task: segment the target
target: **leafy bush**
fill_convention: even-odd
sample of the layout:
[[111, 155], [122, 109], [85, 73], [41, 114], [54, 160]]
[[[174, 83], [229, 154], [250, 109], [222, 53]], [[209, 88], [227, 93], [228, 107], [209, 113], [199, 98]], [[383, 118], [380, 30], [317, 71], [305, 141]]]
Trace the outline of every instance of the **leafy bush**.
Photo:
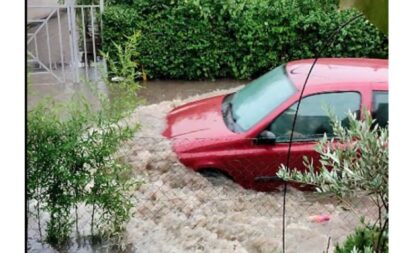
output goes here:
[[[124, 44], [113, 44], [115, 50], [117, 54], [116, 59], [110, 58], [108, 54], [101, 52], [102, 56], [106, 59], [108, 67], [107, 72], [103, 73], [107, 88], [109, 93], [109, 97], [101, 97], [102, 112], [107, 119], [116, 121], [129, 115], [132, 111], [140, 102], [138, 96], [138, 91], [142, 88], [139, 77], [145, 78], [144, 73], [139, 72], [139, 58], [140, 54], [136, 49], [140, 36], [140, 32], [134, 32], [131, 36], [127, 36]], [[113, 82], [112, 77], [118, 78]]]
[[[120, 243], [124, 230], [124, 225], [130, 216], [130, 209], [133, 205], [131, 195], [133, 188], [137, 186], [140, 181], [133, 178], [131, 167], [117, 156], [117, 152], [124, 143], [132, 137], [139, 125], [132, 126], [120, 121], [125, 117], [135, 108], [138, 102], [137, 93], [139, 86], [134, 80], [136, 73], [133, 69], [136, 65], [130, 57], [134, 55], [132, 44], [136, 42], [139, 35], [135, 34], [129, 38], [128, 43], [123, 47], [117, 45], [118, 57], [124, 60], [121, 65], [123, 81], [119, 83], [106, 82], [112, 97], [98, 93], [100, 104], [99, 109], [95, 109], [82, 95], [76, 95], [70, 102], [56, 103], [50, 99], [43, 100], [28, 112], [27, 131], [27, 193], [28, 199], [36, 201], [36, 215], [39, 221], [40, 212], [45, 210], [49, 215], [46, 231], [46, 241], [54, 247], [65, 246], [69, 240], [73, 227], [78, 233], [78, 208], [83, 205], [91, 207], [91, 238], [98, 240], [115, 240]], [[40, 234], [42, 231], [40, 223], [38, 223]]]
[[[257, 76], [280, 64], [291, 60], [314, 57], [316, 52], [326, 42], [327, 36], [342, 23], [360, 13], [355, 10], [337, 11], [337, 0], [304, 0], [300, 1], [284, 0], [230, 0], [226, 1], [198, 0], [179, 1], [175, 0], [133, 0], [132, 3], [108, 6], [103, 14], [104, 30], [104, 49], [115, 60], [116, 52], [112, 42], [121, 43], [125, 41], [125, 36], [140, 30], [142, 36], [137, 46], [138, 51], [142, 53], [142, 63], [151, 78], [192, 79], [206, 79], [230, 77], [244, 79]], [[382, 34], [366, 20], [362, 18], [348, 26], [338, 35], [337, 43], [326, 51], [323, 56], [350, 57], [373, 57], [382, 58], [387, 57], [388, 46], [386, 37]]]
[[[47, 224], [47, 234], [46, 241], [55, 246], [65, 244], [69, 238], [71, 229], [75, 222], [70, 214], [72, 209], [83, 203], [98, 209], [109, 216], [102, 216], [99, 222], [103, 228], [100, 232], [107, 235], [120, 231], [121, 224], [127, 220], [131, 203], [126, 189], [133, 183], [127, 176], [130, 171], [130, 167], [114, 159], [113, 155], [121, 144], [132, 136], [134, 129], [120, 126], [95, 118], [86, 107], [78, 108], [79, 104], [66, 113], [67, 117], [63, 121], [60, 117], [62, 110], [51, 109], [51, 103], [43, 102], [38, 105], [28, 113], [28, 128], [27, 143], [28, 165], [27, 184], [28, 198], [37, 200], [41, 208], [50, 214], [50, 218]], [[98, 219], [92, 213], [93, 220]]]
[[[372, 241], [374, 252], [382, 252], [382, 245], [387, 245], [386, 236], [388, 232], [388, 136], [388, 128], [383, 128], [376, 124], [369, 112], [363, 110], [363, 120], [358, 120], [355, 114], [351, 114], [348, 118], [349, 122], [348, 128], [345, 128], [339, 120], [333, 117], [332, 124], [333, 131], [335, 138], [329, 139], [325, 136], [316, 146], [315, 150], [320, 154], [320, 160], [315, 162], [305, 157], [304, 163], [308, 170], [303, 172], [295, 169], [291, 169], [282, 164], [277, 174], [281, 179], [316, 186], [317, 190], [321, 192], [331, 192], [339, 196], [352, 195], [363, 193], [374, 201], [378, 209], [378, 219], [376, 223], [378, 227], [369, 228], [374, 232], [380, 231], [376, 240]], [[355, 239], [349, 240], [357, 242], [365, 238], [364, 232], [356, 231]], [[355, 243], [349, 242], [350, 246]]]
[[[375, 243], [377, 242], [380, 232], [379, 228], [377, 226], [373, 226], [365, 225], [365, 226], [357, 228], [354, 233], [348, 236], [342, 246], [336, 245], [334, 253], [374, 253], [377, 245]], [[384, 233], [382, 236], [382, 240], [385, 242], [380, 252], [384, 253], [388, 253], [388, 234]]]
[[309, 161], [308, 157], [305, 157], [304, 162], [308, 170], [303, 172], [293, 169], [286, 168], [283, 163], [277, 175], [284, 180], [294, 180], [310, 184], [317, 186], [319, 191], [326, 192], [332, 192], [339, 196], [347, 195], [351, 195], [361, 191], [379, 198], [377, 204], [387, 208], [388, 204], [388, 128], [383, 128], [376, 124], [369, 112], [364, 110], [364, 120], [358, 120], [355, 114], [351, 114], [348, 118], [349, 125], [346, 129], [338, 119], [334, 118], [332, 122], [333, 131], [335, 138], [330, 139], [326, 136], [316, 145], [315, 149], [320, 155], [320, 161], [315, 164], [313, 160]]

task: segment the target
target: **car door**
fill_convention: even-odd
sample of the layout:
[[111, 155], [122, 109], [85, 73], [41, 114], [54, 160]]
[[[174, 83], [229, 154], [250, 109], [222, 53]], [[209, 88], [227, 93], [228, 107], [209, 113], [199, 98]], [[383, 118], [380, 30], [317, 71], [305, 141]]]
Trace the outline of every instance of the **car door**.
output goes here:
[[[317, 161], [319, 157], [314, 148], [318, 140], [325, 135], [332, 137], [333, 133], [330, 123], [330, 115], [335, 115], [344, 125], [348, 124], [347, 116], [349, 111], [359, 114], [361, 105], [361, 97], [360, 93], [353, 91], [343, 92], [339, 92], [317, 93], [304, 97], [301, 102], [297, 117], [293, 138], [293, 144], [291, 150], [291, 157], [289, 167], [301, 170], [305, 170], [303, 163], [303, 157], [307, 156]], [[262, 189], [278, 186], [279, 184], [276, 174], [281, 164], [286, 164], [290, 136], [292, 128], [293, 120], [297, 107], [297, 101], [294, 104], [281, 113], [271, 122], [267, 126], [264, 131], [268, 132], [275, 137], [275, 142], [270, 144], [264, 141], [259, 141], [261, 135], [257, 136], [250, 146], [246, 156], [243, 158], [247, 168], [247, 174], [253, 175], [253, 188]], [[248, 172], [252, 169], [252, 173]]]

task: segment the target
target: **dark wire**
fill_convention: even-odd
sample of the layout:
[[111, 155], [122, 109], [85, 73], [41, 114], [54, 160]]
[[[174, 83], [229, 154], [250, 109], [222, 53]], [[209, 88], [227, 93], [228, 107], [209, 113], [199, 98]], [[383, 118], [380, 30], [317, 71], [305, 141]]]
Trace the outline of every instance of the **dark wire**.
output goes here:
[[[296, 110], [293, 120], [291, 133], [289, 141], [287, 157], [286, 168], [289, 169], [292, 143], [296, 122], [297, 117], [301, 102], [306, 86], [313, 69], [319, 58], [327, 47], [330, 47], [335, 41], [337, 34], [346, 26], [363, 16], [363, 13], [350, 19], [346, 22], [341, 25], [330, 35], [328, 39], [329, 43], [325, 44], [323, 48], [316, 55], [307, 75], [304, 83], [301, 90]], [[286, 206], [287, 182], [286, 180], [284, 183], [283, 200], [283, 204], [282, 237], [282, 253], [286, 253], [285, 248], [285, 232], [286, 232], [285, 228]]]

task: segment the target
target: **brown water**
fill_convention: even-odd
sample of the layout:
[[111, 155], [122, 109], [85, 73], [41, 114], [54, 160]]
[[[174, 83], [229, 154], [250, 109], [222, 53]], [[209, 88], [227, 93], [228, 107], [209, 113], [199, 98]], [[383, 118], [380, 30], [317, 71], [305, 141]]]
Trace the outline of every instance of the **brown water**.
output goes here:
[[[248, 81], [227, 80], [207, 81], [149, 81], [140, 83], [143, 87], [139, 92], [139, 98], [143, 100], [145, 104], [155, 104], [167, 100], [182, 99], [216, 90], [229, 89], [250, 82]], [[76, 93], [82, 94], [88, 98], [91, 102], [95, 102], [95, 97], [87, 86], [83, 84], [74, 84], [68, 83], [66, 84], [32, 84], [28, 91], [28, 107], [30, 108], [34, 105], [41, 99], [47, 96], [50, 96], [58, 101], [65, 101], [72, 97]], [[106, 86], [102, 83], [98, 83], [97, 87], [99, 90], [106, 91]]]
[[139, 97], [145, 99], [146, 104], [153, 104], [168, 100], [180, 99], [184, 99], [199, 94], [210, 92], [221, 89], [230, 89], [249, 82], [250, 81], [223, 80], [218, 80], [216, 81], [149, 81], [144, 83], [145, 88], [140, 90]]
[[[170, 143], [160, 135], [166, 125], [165, 116], [172, 108], [187, 102], [211, 96], [228, 93], [238, 89], [241, 82], [232, 81], [202, 82], [165, 82], [149, 82], [141, 94], [148, 104], [138, 107], [126, 123], [141, 123], [141, 128], [136, 134], [133, 140], [120, 150], [118, 155], [133, 166], [136, 176], [143, 179], [145, 183], [134, 194], [135, 202], [134, 215], [128, 223], [126, 244], [132, 245], [132, 251], [140, 253], [145, 252], [234, 252], [265, 253], [278, 252], [281, 248], [282, 210], [282, 192], [264, 193], [244, 189], [233, 182], [226, 180], [215, 183], [184, 167], [172, 151]], [[373, 219], [376, 213], [373, 205], [363, 198], [346, 199], [346, 205], [334, 198], [313, 193], [304, 193], [291, 189], [287, 196], [286, 237], [286, 252], [321, 252], [325, 249], [329, 236], [333, 244], [343, 241], [359, 223], [359, 217], [363, 215]], [[88, 231], [89, 209], [80, 207], [79, 212], [81, 223], [81, 231]], [[321, 223], [310, 222], [309, 216], [327, 213], [331, 217], [330, 221]], [[33, 243], [37, 237], [35, 220], [30, 220], [28, 225]], [[72, 252], [82, 253], [95, 251], [85, 251], [75, 248]], [[34, 247], [30, 252], [45, 252]], [[42, 220], [43, 225], [48, 217], [45, 213]]]

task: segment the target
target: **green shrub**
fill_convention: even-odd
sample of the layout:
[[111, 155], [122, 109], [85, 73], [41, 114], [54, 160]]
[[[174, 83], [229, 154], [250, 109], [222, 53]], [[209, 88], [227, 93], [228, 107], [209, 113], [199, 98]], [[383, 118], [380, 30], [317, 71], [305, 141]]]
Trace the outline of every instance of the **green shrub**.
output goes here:
[[[86, 204], [108, 215], [102, 215], [100, 219], [92, 214], [92, 227], [93, 235], [101, 233], [103, 237], [110, 238], [115, 234], [122, 232], [121, 226], [129, 217], [129, 210], [132, 205], [128, 189], [134, 182], [125, 176], [131, 171], [129, 166], [114, 159], [113, 155], [124, 141], [130, 139], [133, 134], [134, 128], [122, 127], [96, 117], [87, 104], [80, 104], [78, 100], [66, 105], [66, 111], [53, 109], [54, 104], [46, 100], [28, 112], [27, 156], [27, 186], [28, 198], [37, 200], [40, 209], [48, 212], [50, 216], [46, 230], [47, 234], [46, 241], [54, 246], [62, 246], [68, 242], [73, 225], [77, 225], [77, 219], [70, 215], [71, 211], [81, 204]], [[103, 227], [98, 232], [93, 228], [99, 226]], [[66, 118], [62, 119], [62, 112], [66, 113]], [[68, 106], [72, 107], [69, 111]]]
[[[151, 78], [172, 79], [210, 79], [226, 77], [244, 79], [257, 76], [280, 64], [291, 60], [314, 57], [316, 53], [326, 41], [330, 33], [342, 23], [360, 13], [355, 10], [338, 11], [337, 0], [304, 0], [300, 1], [284, 0], [225, 0], [221, 1], [207, 0], [187, 0], [183, 1], [171, 0], [135, 0], [130, 4], [107, 6], [103, 16], [104, 28], [104, 50], [114, 58], [116, 54], [112, 42], [121, 43], [125, 41], [125, 36], [140, 30], [142, 35], [137, 48], [142, 53], [141, 62]], [[348, 26], [338, 35], [337, 42], [321, 56], [351, 57], [373, 57], [382, 58], [387, 57], [387, 38], [363, 18]]]
[[123, 5], [116, 5], [107, 7], [103, 15], [103, 45], [106, 52], [111, 52], [115, 58], [117, 54], [114, 43], [119, 45], [123, 44], [127, 40], [126, 36], [133, 34], [139, 29], [139, 17], [137, 11], [131, 8], [129, 8]]
[[[376, 226], [372, 226], [366, 225], [362, 227], [356, 228], [355, 232], [347, 237], [345, 242], [341, 245], [336, 245], [334, 253], [370, 253], [379, 252], [374, 250], [377, 245], [376, 243], [380, 233], [380, 229]], [[380, 252], [383, 253], [388, 253], [388, 234], [384, 233], [382, 236], [382, 240], [385, 242]]]
[[[122, 121], [125, 117], [131, 113], [138, 104], [137, 92], [140, 86], [135, 80], [138, 74], [135, 70], [137, 63], [132, 60], [138, 53], [133, 47], [139, 37], [137, 33], [127, 38], [129, 42], [122, 46], [115, 45], [120, 66], [118, 74], [124, 79], [120, 82], [113, 83], [105, 79], [110, 96], [95, 91], [100, 103], [99, 108], [95, 108], [84, 96], [76, 94], [70, 101], [58, 103], [50, 99], [43, 100], [28, 112], [27, 129], [27, 183], [26, 191], [29, 200], [35, 200], [36, 206], [36, 215], [39, 222], [41, 210], [49, 214], [46, 230], [46, 242], [55, 247], [65, 246], [69, 240], [73, 227], [78, 233], [78, 206], [85, 205], [91, 207], [91, 230], [90, 237], [96, 241], [101, 240], [106, 240], [111, 243], [120, 243], [123, 235], [125, 222], [130, 218], [130, 209], [133, 205], [131, 195], [133, 188], [139, 184], [139, 180], [133, 178], [131, 167], [117, 156], [117, 152], [123, 144], [131, 138], [139, 125], [129, 125]], [[115, 65], [110, 61], [110, 71], [115, 73]], [[40, 233], [42, 233], [41, 225], [38, 223]]]
[[320, 156], [319, 162], [315, 163], [307, 157], [304, 157], [304, 165], [309, 169], [303, 172], [292, 168], [288, 168], [282, 164], [277, 174], [281, 178], [285, 180], [293, 180], [317, 186], [317, 190], [323, 192], [331, 192], [341, 196], [351, 195], [361, 192], [365, 193], [373, 198], [376, 204], [388, 210], [388, 171], [389, 165], [388, 160], [389, 156], [388, 147], [388, 128], [383, 128], [376, 124], [369, 112], [363, 110], [364, 120], [358, 120], [355, 114], [348, 115], [348, 127], [344, 126], [340, 120], [333, 118], [332, 125], [334, 138], [329, 138], [325, 135], [315, 147], [315, 150]]
[[[313, 185], [320, 192], [329, 192], [341, 197], [346, 196], [364, 195], [370, 197], [375, 204], [378, 211], [377, 226], [357, 231], [355, 236], [349, 239], [342, 252], [351, 252], [344, 249], [350, 249], [355, 245], [359, 250], [372, 246], [376, 253], [382, 252], [382, 245], [387, 248], [388, 220], [388, 171], [389, 167], [388, 136], [388, 128], [382, 128], [377, 124], [368, 111], [363, 110], [363, 120], [358, 120], [355, 113], [348, 116], [348, 127], [343, 126], [341, 121], [334, 117], [330, 108], [334, 138], [329, 138], [325, 135], [314, 148], [320, 156], [319, 161], [313, 161], [304, 156], [304, 164], [308, 170], [302, 171], [286, 167], [283, 163], [278, 171], [277, 176], [286, 181], [296, 182]], [[374, 234], [375, 240], [371, 239]], [[370, 239], [370, 243], [366, 244]]]

